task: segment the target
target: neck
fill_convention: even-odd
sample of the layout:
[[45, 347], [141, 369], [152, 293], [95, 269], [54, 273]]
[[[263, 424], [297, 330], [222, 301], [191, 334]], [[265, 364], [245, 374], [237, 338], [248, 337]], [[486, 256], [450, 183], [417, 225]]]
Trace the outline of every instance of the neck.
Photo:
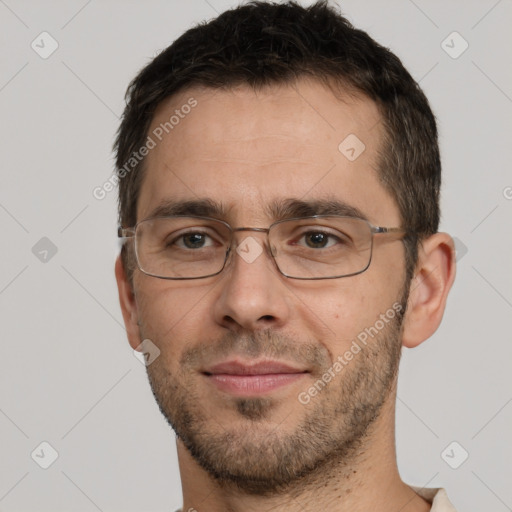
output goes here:
[[338, 460], [333, 455], [333, 460], [319, 468], [315, 473], [303, 478], [279, 494], [269, 496], [249, 495], [232, 486], [217, 482], [201, 467], [197, 464], [181, 441], [178, 441], [178, 454], [184, 501], [183, 512], [190, 510], [216, 512], [279, 511], [286, 512], [310, 512], [327, 509], [333, 512], [355, 512], [371, 510], [381, 512], [426, 512], [430, 510], [430, 504], [418, 495], [400, 479], [396, 462], [394, 419], [394, 393], [392, 393], [358, 450], [349, 460]]

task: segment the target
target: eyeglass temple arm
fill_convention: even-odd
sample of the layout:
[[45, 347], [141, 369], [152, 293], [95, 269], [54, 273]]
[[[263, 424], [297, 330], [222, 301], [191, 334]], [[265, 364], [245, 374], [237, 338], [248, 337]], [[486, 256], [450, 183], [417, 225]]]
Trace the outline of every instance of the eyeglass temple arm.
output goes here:
[[129, 238], [134, 236], [135, 234], [135, 229], [133, 228], [124, 228], [120, 226], [119, 225], [117, 233], [119, 238]]
[[395, 227], [386, 227], [372, 226], [372, 232], [376, 234], [391, 233], [403, 233], [403, 234], [407, 233], [407, 230], [401, 228]]

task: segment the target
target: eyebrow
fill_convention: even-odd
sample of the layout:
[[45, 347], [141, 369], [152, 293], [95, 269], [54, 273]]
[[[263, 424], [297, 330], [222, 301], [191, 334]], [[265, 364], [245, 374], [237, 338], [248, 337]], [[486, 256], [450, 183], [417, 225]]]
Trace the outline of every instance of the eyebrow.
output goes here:
[[164, 201], [155, 207], [146, 218], [150, 218], [166, 216], [191, 216], [214, 217], [224, 218], [226, 215], [226, 208], [222, 204], [210, 199], [199, 199], [195, 200], [185, 200], [181, 201], [169, 200]]
[[[301, 199], [290, 198], [271, 201], [265, 208], [265, 213], [274, 221], [289, 219], [299, 217], [306, 217], [318, 215], [335, 215], [353, 217], [368, 220], [366, 215], [359, 209], [345, 202], [334, 198], [305, 200]], [[155, 207], [146, 218], [173, 216], [197, 216], [223, 219], [227, 217], [228, 208], [224, 204], [208, 198], [189, 200], [166, 200]]]
[[335, 215], [362, 218], [360, 219], [368, 220], [366, 216], [360, 209], [345, 202], [334, 198], [329, 198], [325, 199], [313, 199], [309, 200], [295, 199], [276, 200], [266, 207], [268, 215], [276, 220], [280, 220], [297, 217], [305, 217], [319, 215]]

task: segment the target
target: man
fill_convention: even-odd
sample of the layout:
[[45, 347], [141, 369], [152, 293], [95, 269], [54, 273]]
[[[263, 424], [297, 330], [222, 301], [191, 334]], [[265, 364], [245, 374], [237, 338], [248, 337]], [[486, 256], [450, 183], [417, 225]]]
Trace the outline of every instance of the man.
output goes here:
[[151, 62], [129, 85], [126, 108], [115, 146], [119, 179], [120, 235], [126, 240], [115, 266], [120, 302], [131, 347], [145, 352], [149, 380], [160, 409], [176, 433], [183, 492], [183, 511], [350, 511], [409, 512], [453, 510], [444, 490], [412, 488], [401, 481], [396, 464], [394, 425], [397, 376], [401, 347], [416, 347], [438, 328], [455, 272], [453, 239], [438, 231], [440, 170], [436, 123], [425, 96], [395, 56], [355, 28], [324, 2], [304, 8], [294, 3], [273, 4], [256, 2], [228, 11], [212, 21], [189, 30]]

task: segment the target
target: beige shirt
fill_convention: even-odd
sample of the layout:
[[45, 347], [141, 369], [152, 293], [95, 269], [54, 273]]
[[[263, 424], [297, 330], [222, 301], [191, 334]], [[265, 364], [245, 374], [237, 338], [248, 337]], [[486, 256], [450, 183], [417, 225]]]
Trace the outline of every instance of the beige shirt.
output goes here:
[[[410, 486], [415, 492], [428, 501], [432, 504], [431, 512], [457, 512], [453, 506], [448, 499], [446, 491], [442, 488], [423, 488], [412, 486]], [[180, 509], [175, 512], [181, 512], [181, 509]]]
[[441, 488], [423, 488], [412, 486], [410, 486], [416, 493], [431, 503], [432, 503], [431, 512], [456, 512], [456, 510], [453, 506], [449, 500], [445, 489]]

